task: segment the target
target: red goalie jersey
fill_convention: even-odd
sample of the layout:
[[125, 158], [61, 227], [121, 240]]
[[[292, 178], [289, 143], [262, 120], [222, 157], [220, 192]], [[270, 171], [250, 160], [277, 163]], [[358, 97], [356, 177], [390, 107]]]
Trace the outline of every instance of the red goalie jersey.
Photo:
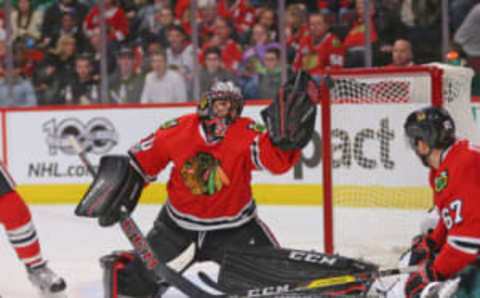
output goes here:
[[158, 173], [171, 162], [173, 165], [167, 186], [168, 198], [166, 205], [170, 217], [183, 228], [194, 230], [211, 230], [238, 226], [248, 221], [255, 215], [256, 207], [252, 197], [251, 182], [251, 171], [265, 169], [273, 173], [283, 173], [292, 167], [301, 155], [299, 150], [284, 151], [271, 144], [268, 133], [263, 132], [263, 127], [249, 118], [241, 117], [229, 126], [223, 140], [214, 144], [207, 144], [198, 114], [190, 114], [165, 123], [156, 132], [131, 148], [129, 154], [148, 181], [153, 181]]
[[441, 248], [439, 255], [435, 258], [434, 269], [445, 277], [449, 277], [459, 272], [466, 266], [474, 262], [480, 253], [480, 147], [474, 145], [465, 140], [455, 142], [444, 154], [439, 169], [430, 171], [430, 183], [434, 192], [434, 202], [440, 213], [441, 219], [431, 236]]

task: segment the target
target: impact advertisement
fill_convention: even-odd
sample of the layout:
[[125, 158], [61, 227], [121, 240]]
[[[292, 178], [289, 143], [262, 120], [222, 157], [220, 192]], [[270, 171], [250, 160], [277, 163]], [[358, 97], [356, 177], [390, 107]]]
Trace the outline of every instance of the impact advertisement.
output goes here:
[[[120, 106], [46, 110], [40, 109], [6, 111], [2, 140], [5, 144], [3, 155], [11, 174], [20, 188], [32, 202], [75, 202], [84, 192], [93, 178], [88, 171], [69, 142], [68, 136], [73, 135], [85, 151], [87, 157], [94, 166], [98, 165], [100, 157], [107, 154], [125, 154], [130, 147], [156, 130], [162, 123], [188, 113], [195, 113], [194, 104], [164, 107], [124, 107]], [[419, 104], [371, 105], [343, 104], [332, 106], [332, 153], [333, 183], [340, 191], [353, 192], [358, 191], [356, 187], [375, 189], [380, 186], [406, 189], [427, 188], [427, 171], [406, 144], [403, 134], [403, 121], [409, 113], [420, 106]], [[282, 175], [273, 175], [265, 171], [253, 173], [254, 192], [259, 203], [286, 204], [320, 204], [322, 195], [322, 163], [321, 109], [319, 106], [314, 137], [303, 151], [301, 159], [290, 171]], [[157, 202], [166, 199], [165, 187], [170, 171], [168, 167], [158, 175], [156, 182], [146, 190], [146, 202]], [[266, 106], [259, 104], [245, 105], [242, 115], [261, 122], [260, 111]], [[356, 199], [347, 197], [350, 202]]]
[[[143, 138], [154, 132], [162, 123], [184, 114], [194, 112], [194, 107], [176, 107], [172, 108], [148, 108], [134, 109], [126, 108], [49, 111], [32, 111], [7, 113], [6, 137], [7, 143], [6, 161], [12, 175], [19, 184], [64, 184], [87, 183], [92, 179], [69, 142], [68, 136], [72, 134], [86, 151], [87, 156], [94, 165], [98, 164], [99, 158], [106, 154], [125, 154], [130, 147]], [[335, 184], [367, 184], [371, 181], [387, 186], [399, 185], [398, 175], [405, 174], [401, 181], [404, 185], [415, 186], [423, 185], [425, 170], [415, 159], [415, 155], [409, 151], [403, 136], [402, 126], [407, 114], [415, 108], [415, 104], [389, 105], [380, 105], [337, 105], [332, 108], [332, 140], [334, 178]], [[254, 183], [283, 184], [322, 184], [321, 166], [322, 162], [321, 146], [321, 116], [319, 108], [313, 141], [303, 151], [302, 158], [294, 168], [286, 174], [277, 177], [265, 172], [254, 173]], [[243, 115], [261, 122], [260, 111], [264, 106], [250, 105], [245, 107]], [[165, 183], [168, 177], [168, 170], [164, 170], [158, 177], [158, 182]]]

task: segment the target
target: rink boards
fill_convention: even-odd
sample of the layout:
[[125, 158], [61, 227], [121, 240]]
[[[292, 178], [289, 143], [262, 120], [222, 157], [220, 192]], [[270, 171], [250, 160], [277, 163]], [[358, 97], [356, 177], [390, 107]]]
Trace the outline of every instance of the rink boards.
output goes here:
[[[18, 185], [18, 189], [30, 203], [77, 203], [91, 181], [91, 177], [68, 143], [66, 136], [72, 133], [79, 136], [81, 145], [92, 148], [87, 157], [96, 165], [103, 154], [124, 154], [135, 142], [153, 132], [165, 121], [187, 113], [195, 113], [195, 105], [131, 106], [107, 106], [46, 109], [9, 109], [1, 111], [2, 136], [1, 140], [2, 156]], [[408, 148], [403, 135], [402, 126], [407, 114], [422, 105], [416, 104], [393, 104], [379, 105], [343, 104], [332, 107], [332, 136], [335, 202], [340, 205], [351, 207], [367, 207], [428, 208], [430, 204], [430, 194], [427, 184], [427, 171]], [[271, 204], [318, 205], [322, 203], [321, 109], [319, 109], [313, 141], [303, 150], [301, 159], [293, 169], [281, 176], [273, 176], [266, 172], [254, 172], [253, 177], [254, 196], [259, 204]], [[168, 168], [158, 176], [157, 182], [148, 187], [142, 196], [141, 203], [162, 203], [166, 197], [165, 186], [169, 173]], [[261, 122], [259, 114], [266, 102], [256, 102], [244, 108], [243, 114]]]

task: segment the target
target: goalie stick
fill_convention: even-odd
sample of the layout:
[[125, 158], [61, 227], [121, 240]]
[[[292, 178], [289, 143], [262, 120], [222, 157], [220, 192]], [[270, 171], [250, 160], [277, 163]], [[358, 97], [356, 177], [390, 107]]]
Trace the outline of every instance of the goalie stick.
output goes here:
[[[282, 294], [288, 294], [302, 291], [327, 289], [334, 286], [341, 285], [345, 285], [358, 282], [367, 282], [377, 278], [400, 274], [407, 274], [415, 272], [419, 268], [416, 266], [407, 266], [409, 267], [384, 269], [370, 272], [351, 274], [321, 278], [294, 284], [284, 284], [264, 287], [246, 290], [246, 293], [235, 296], [226, 296], [229, 297], [267, 297]], [[201, 280], [210, 287], [218, 291], [224, 292], [228, 292], [228, 289], [213, 280], [205, 272], [199, 271], [198, 275]]]

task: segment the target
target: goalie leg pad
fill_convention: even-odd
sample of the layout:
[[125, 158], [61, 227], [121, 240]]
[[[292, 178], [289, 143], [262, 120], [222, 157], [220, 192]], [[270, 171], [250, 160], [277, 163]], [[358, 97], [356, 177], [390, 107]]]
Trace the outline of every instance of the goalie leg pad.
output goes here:
[[260, 219], [256, 218], [239, 227], [222, 230], [216, 230], [207, 232], [206, 237], [198, 254], [198, 258], [201, 260], [211, 260], [221, 264], [225, 254], [225, 250], [227, 250], [231, 247], [233, 249], [246, 246], [265, 247], [277, 247], [279, 245], [275, 237], [264, 223]]
[[[153, 271], [147, 269], [141, 260], [136, 254], [127, 258], [121, 254], [119, 258], [116, 253], [103, 257], [103, 263], [122, 263], [118, 265], [107, 264], [110, 266], [101, 265], [105, 268], [110, 268], [111, 274], [105, 269], [105, 275], [110, 276], [115, 276], [114, 282], [109, 282], [110, 278], [106, 277], [105, 289], [114, 287], [109, 285], [116, 285], [116, 290], [119, 295], [131, 296], [135, 297], [154, 296], [158, 293], [161, 287], [168, 287], [165, 282], [158, 280]], [[169, 217], [165, 208], [162, 208], [159, 215], [156, 220], [153, 227], [147, 235], [146, 240], [154, 251], [160, 262], [167, 263], [174, 259], [183, 252], [196, 237], [197, 233], [184, 230], [176, 225]]]
[[[377, 266], [373, 264], [337, 255], [332, 255], [310, 251], [274, 248], [252, 247], [244, 247], [236, 249], [230, 248], [225, 252], [224, 259], [220, 268], [218, 280], [219, 284], [230, 289], [232, 293], [244, 293], [248, 289], [287, 284], [293, 284], [316, 279], [378, 270]], [[322, 294], [326, 291], [348, 293], [350, 294], [365, 290], [365, 286], [360, 283], [352, 283], [327, 289], [322, 289]]]
[[119, 220], [121, 207], [125, 207], [129, 213], [132, 212], [136, 205], [143, 189], [144, 181], [143, 177], [130, 165], [130, 160], [127, 156], [113, 155], [106, 155], [101, 158], [98, 172], [88, 190], [75, 210], [75, 214], [79, 216], [94, 217], [98, 217], [100, 226], [108, 226], [114, 224]]
[[118, 272], [126, 267], [126, 266], [134, 257], [133, 252], [129, 251], [115, 251], [110, 254], [104, 256], [100, 258], [100, 264], [103, 270], [103, 278], [104, 298], [118, 298]]
[[104, 294], [104, 298], [141, 297], [153, 297], [157, 291], [158, 286], [152, 278], [144, 273], [146, 270], [144, 269], [140, 259], [136, 257], [133, 251], [116, 251], [108, 255], [101, 257], [100, 264], [104, 271], [103, 276]]

